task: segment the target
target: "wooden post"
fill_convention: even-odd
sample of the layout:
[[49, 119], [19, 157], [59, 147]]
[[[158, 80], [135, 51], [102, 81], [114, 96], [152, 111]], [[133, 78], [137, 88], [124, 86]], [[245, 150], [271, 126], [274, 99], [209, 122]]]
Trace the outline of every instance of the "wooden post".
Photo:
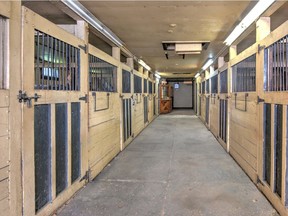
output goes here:
[[229, 48], [229, 60], [233, 60], [232, 59], [237, 56], [237, 45], [231, 45]]
[[21, 88], [21, 66], [22, 62], [21, 57], [21, 1], [11, 1], [10, 4], [11, 15], [9, 23], [10, 24], [9, 28], [10, 30], [9, 34], [10, 54], [9, 58], [10, 66], [10, 97], [9, 101], [10, 109], [10, 113], [14, 113], [9, 116], [10, 134], [10, 158], [11, 162], [10, 169], [10, 210], [11, 216], [22, 215], [22, 206], [23, 202], [22, 189], [22, 178], [21, 163], [22, 141], [21, 133], [22, 129], [21, 120], [21, 105], [15, 97], [18, 93]]
[[218, 68], [224, 67], [222, 66], [225, 64], [224, 57], [219, 57], [218, 60]]
[[112, 55], [116, 60], [120, 61], [121, 52], [119, 47], [112, 47]]
[[126, 64], [132, 69], [134, 69], [134, 62], [133, 58], [127, 58], [127, 60]]
[[270, 21], [270, 17], [260, 17], [256, 23], [256, 41], [258, 42], [263, 39], [268, 35], [270, 34], [271, 28]]

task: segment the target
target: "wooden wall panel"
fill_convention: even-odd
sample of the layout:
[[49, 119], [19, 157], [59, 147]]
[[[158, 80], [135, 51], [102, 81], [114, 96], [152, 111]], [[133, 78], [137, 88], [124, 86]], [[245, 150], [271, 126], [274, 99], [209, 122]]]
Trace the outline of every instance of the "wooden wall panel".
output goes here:
[[204, 122], [205, 122], [206, 112], [206, 96], [205, 95], [201, 95], [201, 108], [200, 106], [201, 112], [200, 119]]
[[[95, 111], [94, 108], [95, 98], [90, 91], [89, 96], [89, 121], [88, 144], [88, 158], [89, 167], [91, 170], [91, 176], [90, 180], [96, 177], [99, 173], [120, 151], [120, 109], [121, 111], [119, 93], [110, 93], [109, 100], [109, 109], [101, 111]], [[103, 109], [107, 108], [107, 92], [96, 92], [96, 109]]]
[[143, 111], [144, 112], [143, 98], [141, 95], [142, 99], [141, 103], [135, 104], [134, 109], [134, 116], [133, 114], [134, 122], [133, 128], [134, 134], [134, 136], [136, 136], [141, 132], [144, 127], [144, 115]]
[[9, 185], [10, 163], [10, 158], [9, 127], [9, 116], [8, 95], [7, 96], [8, 91], [0, 89], [0, 120], [1, 118], [0, 127], [0, 151], [1, 155], [0, 160], [0, 211], [1, 209], [9, 215], [10, 208], [9, 203], [10, 196], [9, 195]]
[[[229, 136], [230, 149], [230, 153], [235, 159], [242, 167], [253, 181], [256, 182], [257, 178], [257, 151], [259, 128], [259, 117], [257, 111], [258, 107], [256, 103], [256, 93], [249, 93], [247, 100], [247, 106], [245, 104], [244, 95], [238, 94], [235, 105], [235, 97], [230, 98], [230, 125], [229, 130], [230, 138]], [[246, 111], [243, 111], [245, 107], [246, 106]]]
[[218, 136], [219, 120], [219, 101], [217, 97], [218, 96], [211, 96], [210, 99], [210, 130], [214, 135], [216, 137]]

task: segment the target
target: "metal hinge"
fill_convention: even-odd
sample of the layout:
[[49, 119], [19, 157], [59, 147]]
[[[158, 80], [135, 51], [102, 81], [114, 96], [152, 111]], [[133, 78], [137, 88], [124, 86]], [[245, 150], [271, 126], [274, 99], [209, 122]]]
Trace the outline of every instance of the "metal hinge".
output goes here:
[[262, 103], [260, 102], [264, 102], [266, 101], [258, 96], [257, 97], [257, 104]]
[[80, 45], [77, 46], [84, 51], [86, 55], [88, 52], [88, 47], [86, 43], [84, 46]]
[[19, 90], [19, 95], [18, 93], [17, 98], [20, 104], [21, 103], [23, 102], [28, 104], [26, 105], [29, 107], [31, 107], [31, 101], [33, 98], [36, 103], [38, 100], [41, 96], [42, 95], [38, 95], [36, 92], [34, 95], [35, 96], [29, 97], [25, 91]]
[[86, 171], [84, 176], [80, 179], [80, 182], [84, 181], [83, 180], [87, 181], [91, 180], [90, 179], [91, 170], [90, 169]]
[[264, 49], [266, 46], [265, 45], [261, 46], [262, 45], [258, 44], [258, 53], [260, 53], [260, 51]]
[[79, 100], [82, 100], [86, 102], [84, 103], [88, 103], [88, 94], [85, 94], [85, 96], [79, 98]]

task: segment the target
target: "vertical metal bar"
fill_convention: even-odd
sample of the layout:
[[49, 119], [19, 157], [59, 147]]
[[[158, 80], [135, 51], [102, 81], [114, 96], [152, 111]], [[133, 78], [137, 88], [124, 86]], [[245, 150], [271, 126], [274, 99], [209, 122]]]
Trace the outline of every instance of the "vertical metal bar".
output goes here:
[[45, 61], [45, 57], [44, 59], [45, 55], [45, 38], [46, 38], [44, 33], [42, 33], [42, 57], [41, 55], [42, 59], [42, 66], [41, 81], [41, 85], [43, 90], [44, 88], [44, 83], [45, 85], [44, 80], [44, 75]]
[[40, 69], [39, 65], [40, 51], [40, 44], [39, 39], [40, 41], [39, 35], [39, 31], [37, 30], [35, 30], [37, 35], [37, 40], [35, 45], [37, 48], [36, 57], [36, 61], [35, 76], [35, 88], [38, 89], [40, 88]]
[[65, 66], [65, 43], [63, 42], [61, 42], [62, 50], [62, 64], [61, 73], [62, 85], [61, 90], [65, 90], [65, 76], [64, 74], [66, 69]]
[[61, 42], [62, 41], [58, 40], [58, 56], [57, 54], [58, 60], [57, 64], [58, 68], [58, 90], [61, 90], [62, 83], [61, 76]]
[[52, 53], [53, 51], [52, 60], [52, 64], [53, 70], [52, 68], [53, 74], [53, 79], [52, 86], [52, 90], [55, 90], [56, 88], [56, 76], [57, 76], [55, 68], [55, 55], [56, 51], [55, 47], [56, 43], [55, 42], [56, 40], [53, 36], [52, 39]]
[[280, 87], [279, 80], [279, 66], [278, 68], [279, 60], [279, 43], [276, 42], [276, 57], [275, 61], [276, 71], [276, 91], [279, 91], [279, 85]]
[[75, 48], [73, 46], [69, 45], [71, 49], [71, 57], [70, 55], [71, 60], [70, 62], [71, 66], [71, 70], [70, 74], [71, 78], [71, 90], [74, 91], [75, 89], [75, 69], [76, 65], [75, 58]]
[[127, 119], [128, 123], [127, 138], [131, 137], [130, 136], [130, 126], [131, 128], [130, 121], [130, 114], [129, 116], [130, 110], [130, 99], [127, 99]]
[[72, 46], [68, 44], [67, 43], [68, 49], [68, 60], [69, 68], [69, 72], [67, 76], [69, 77], [66, 77], [70, 79], [68, 79], [69, 81], [68, 86], [68, 90], [71, 91], [72, 89], [72, 52], [71, 50]]
[[282, 43], [281, 41], [282, 48], [282, 52], [281, 55], [282, 53], [281, 64], [281, 69], [282, 85], [282, 89], [280, 90], [285, 91], [285, 69], [284, 71], [285, 67], [285, 42], [284, 38], [281, 39]]
[[47, 76], [47, 82], [46, 80], [47, 84], [47, 90], [51, 89], [50, 88], [50, 79], [51, 75], [50, 72], [51, 74], [50, 68], [51, 70], [50, 65], [50, 37], [47, 33], [46, 37], [47, 35], [47, 47], [48, 53], [47, 66], [47, 70], [48, 68], [47, 73], [48, 71]]
[[288, 34], [285, 38], [286, 48], [286, 53], [285, 51], [286, 55], [286, 71], [285, 69], [286, 77], [286, 87], [285, 91], [287, 91], [288, 89]]

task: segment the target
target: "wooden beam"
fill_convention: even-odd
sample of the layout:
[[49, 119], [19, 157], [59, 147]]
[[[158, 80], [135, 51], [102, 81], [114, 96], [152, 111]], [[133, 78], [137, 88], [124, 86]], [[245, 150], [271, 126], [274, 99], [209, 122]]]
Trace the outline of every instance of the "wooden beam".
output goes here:
[[270, 17], [260, 17], [256, 23], [256, 41], [258, 42], [260, 41], [270, 34], [271, 30], [270, 19], [271, 21]]

